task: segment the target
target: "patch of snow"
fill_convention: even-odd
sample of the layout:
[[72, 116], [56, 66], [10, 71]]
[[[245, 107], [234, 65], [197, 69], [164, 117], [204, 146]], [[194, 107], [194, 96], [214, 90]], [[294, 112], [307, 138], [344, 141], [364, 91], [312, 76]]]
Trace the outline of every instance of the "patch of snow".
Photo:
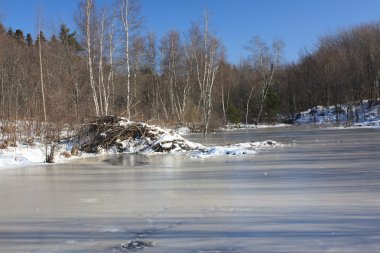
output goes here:
[[255, 154], [259, 151], [263, 150], [267, 150], [276, 147], [283, 147], [283, 144], [274, 141], [268, 140], [269, 141], [253, 142], [241, 143], [223, 146], [216, 146], [207, 148], [202, 150], [202, 149], [191, 151], [188, 156], [192, 158], [206, 158], [224, 156], [233, 156], [250, 155]]
[[175, 132], [180, 135], [185, 135], [190, 134], [191, 131], [190, 128], [186, 127], [180, 127], [176, 129]]
[[121, 230], [120, 228], [112, 227], [107, 227], [100, 230], [101, 233], [113, 233], [120, 232]]
[[282, 123], [274, 124], [257, 124], [259, 125], [253, 124], [248, 124], [240, 123], [238, 124], [226, 124], [228, 125], [224, 128], [220, 128], [220, 130], [225, 131], [237, 130], [242, 129], [255, 129], [272, 128], [277, 128], [288, 127], [292, 125]]
[[6, 149], [0, 149], [0, 169], [3, 168], [16, 166], [34, 164], [38, 164], [44, 162], [45, 158], [45, 151], [43, 145], [30, 146], [19, 144], [17, 144], [17, 147], [10, 147]]
[[327, 107], [323, 106], [317, 106], [313, 108], [307, 110], [295, 115], [293, 120], [295, 124], [304, 125], [310, 124], [325, 125], [341, 125], [347, 127], [380, 127], [380, 100], [374, 101], [366, 100], [351, 105], [349, 104], [343, 104], [335, 106], [331, 106]]
[[[21, 143], [17, 143], [17, 147], [9, 147], [5, 149], [0, 149], [0, 169], [6, 169], [10, 168], [44, 164], [46, 159], [46, 148], [44, 143], [36, 142], [33, 146], [27, 145]], [[62, 163], [71, 160], [81, 158], [90, 158], [96, 156], [113, 153], [111, 149], [109, 151], [105, 151], [96, 155], [82, 152], [79, 152], [78, 156], [73, 156], [69, 158], [65, 157], [64, 153], [70, 153], [71, 149], [76, 143], [73, 141], [67, 141], [69, 142], [60, 143], [56, 146], [54, 162], [58, 163]], [[47, 150], [50, 151], [50, 146]]]

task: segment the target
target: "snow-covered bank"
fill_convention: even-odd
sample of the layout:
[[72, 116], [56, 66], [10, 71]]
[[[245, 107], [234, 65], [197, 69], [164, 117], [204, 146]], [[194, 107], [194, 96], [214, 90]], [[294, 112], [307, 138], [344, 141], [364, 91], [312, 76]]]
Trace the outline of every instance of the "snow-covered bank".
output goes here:
[[248, 124], [240, 123], [238, 124], [227, 124], [227, 126], [225, 127], [219, 128], [220, 130], [225, 131], [230, 131], [242, 129], [256, 129], [273, 128], [278, 128], [289, 127], [293, 125], [281, 123], [275, 124]]
[[[185, 154], [191, 158], [206, 158], [218, 156], [244, 155], [253, 154], [261, 150], [283, 146], [275, 141], [269, 141], [246, 143], [241, 143], [224, 146], [206, 147], [201, 144], [192, 142], [184, 138], [174, 131], [143, 123], [128, 121], [122, 118], [108, 118], [109, 119], [94, 122], [85, 127], [79, 135], [69, 139], [62, 140], [55, 145], [55, 151], [54, 162], [60, 163], [80, 158], [86, 158], [111, 154], [118, 154], [123, 153], [127, 154], [136, 153], [147, 155], [153, 155], [159, 153], [176, 153], [180, 152]], [[5, 149], [0, 149], [0, 169], [43, 164], [46, 159], [46, 146], [42, 143], [37, 142], [32, 146], [17, 143], [17, 147], [9, 147]], [[76, 152], [72, 152], [76, 146], [79, 150]]]
[[342, 104], [343, 105], [325, 107], [323, 106], [317, 106], [306, 111], [300, 113], [294, 116], [292, 120], [293, 120], [294, 124], [303, 125], [311, 124], [324, 125], [332, 125], [350, 127], [380, 127], [380, 100], [375, 101], [365, 100], [357, 104], [352, 105]]
[[[46, 148], [44, 144], [37, 142], [32, 146], [26, 145], [21, 143], [17, 143], [17, 147], [11, 147], [4, 149], [0, 149], [0, 170], [18, 167], [27, 167], [35, 165], [40, 165], [45, 164], [46, 156]], [[77, 156], [68, 157], [68, 154], [70, 154], [70, 148], [71, 144], [69, 145], [66, 143], [61, 143], [56, 146], [55, 150], [55, 154], [54, 163], [60, 163], [69, 162], [75, 159], [88, 158], [105, 155], [106, 153], [92, 154], [83, 152], [79, 152]]]
[[29, 146], [19, 146], [21, 144], [19, 144], [18, 143], [18, 147], [14, 147], [5, 149], [0, 149], [0, 169], [15, 166], [29, 165], [35, 163], [40, 163], [45, 160], [45, 155], [43, 150], [41, 146], [27, 147]]

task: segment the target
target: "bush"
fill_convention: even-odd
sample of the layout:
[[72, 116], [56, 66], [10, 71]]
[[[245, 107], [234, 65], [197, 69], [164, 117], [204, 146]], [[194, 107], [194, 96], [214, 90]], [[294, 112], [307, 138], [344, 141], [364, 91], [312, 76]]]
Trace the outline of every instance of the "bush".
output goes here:
[[241, 111], [234, 105], [232, 105], [227, 108], [227, 118], [229, 122], [233, 124], [237, 124], [241, 122]]
[[280, 108], [281, 104], [281, 99], [279, 94], [271, 87], [268, 91], [268, 93], [265, 105], [266, 105], [266, 109], [268, 114], [271, 115], [276, 115], [278, 112]]

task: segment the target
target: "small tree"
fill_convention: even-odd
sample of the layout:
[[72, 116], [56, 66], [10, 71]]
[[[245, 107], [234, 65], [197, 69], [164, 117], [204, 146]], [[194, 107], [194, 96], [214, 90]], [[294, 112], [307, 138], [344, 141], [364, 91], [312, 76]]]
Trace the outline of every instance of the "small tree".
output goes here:
[[[270, 87], [274, 84], [274, 76], [280, 64], [281, 60], [282, 50], [284, 46], [283, 41], [279, 40], [275, 40], [272, 44], [272, 49], [269, 48], [263, 40], [260, 37], [256, 36], [249, 41], [249, 43], [246, 48], [250, 53], [249, 59], [253, 68], [258, 76], [260, 80], [258, 86], [260, 91], [259, 100], [259, 110], [256, 119], [255, 123], [258, 124], [261, 118], [261, 115], [263, 111]], [[247, 108], [252, 95], [250, 93], [247, 104]], [[254, 84], [250, 92], [252, 93], [254, 89]]]
[[227, 118], [230, 123], [236, 124], [240, 123], [241, 119], [241, 111], [235, 105], [231, 104], [227, 109]]
[[33, 39], [30, 33], [28, 33], [25, 40], [28, 47], [29, 45], [29, 47], [33, 46]]
[[132, 118], [131, 117], [132, 98], [131, 91], [131, 75], [132, 71], [131, 66], [131, 38], [133, 33], [140, 27], [141, 19], [139, 15], [139, 6], [137, 0], [119, 0], [120, 12], [120, 19], [122, 24], [124, 36], [125, 61], [127, 73], [126, 87], [127, 91], [126, 103], [126, 107], [125, 113], [128, 119]]

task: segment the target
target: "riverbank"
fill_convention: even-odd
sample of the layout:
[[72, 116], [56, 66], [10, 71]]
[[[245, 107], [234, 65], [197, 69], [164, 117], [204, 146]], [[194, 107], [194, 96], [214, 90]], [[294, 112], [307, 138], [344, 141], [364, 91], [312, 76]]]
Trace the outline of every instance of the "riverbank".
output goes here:
[[185, 128], [180, 128], [176, 130], [166, 129], [156, 126], [140, 123], [128, 121], [122, 118], [108, 116], [99, 119], [83, 127], [77, 136], [65, 139], [53, 144], [47, 145], [40, 142], [36, 142], [32, 145], [20, 143], [0, 150], [0, 169], [6, 169], [14, 167], [22, 167], [36, 165], [45, 163], [49, 154], [53, 152], [53, 157], [52, 161], [55, 163], [63, 163], [82, 158], [87, 158], [118, 154], [135, 154], [152, 155], [160, 153], [175, 153], [179, 152], [184, 153], [190, 158], [195, 158], [202, 159], [221, 156], [232, 156], [251, 155], [260, 151], [283, 146], [284, 145], [273, 140], [264, 140], [253, 142], [234, 143], [220, 146], [205, 146], [199, 143], [189, 141], [178, 133], [188, 134], [189, 133]]

